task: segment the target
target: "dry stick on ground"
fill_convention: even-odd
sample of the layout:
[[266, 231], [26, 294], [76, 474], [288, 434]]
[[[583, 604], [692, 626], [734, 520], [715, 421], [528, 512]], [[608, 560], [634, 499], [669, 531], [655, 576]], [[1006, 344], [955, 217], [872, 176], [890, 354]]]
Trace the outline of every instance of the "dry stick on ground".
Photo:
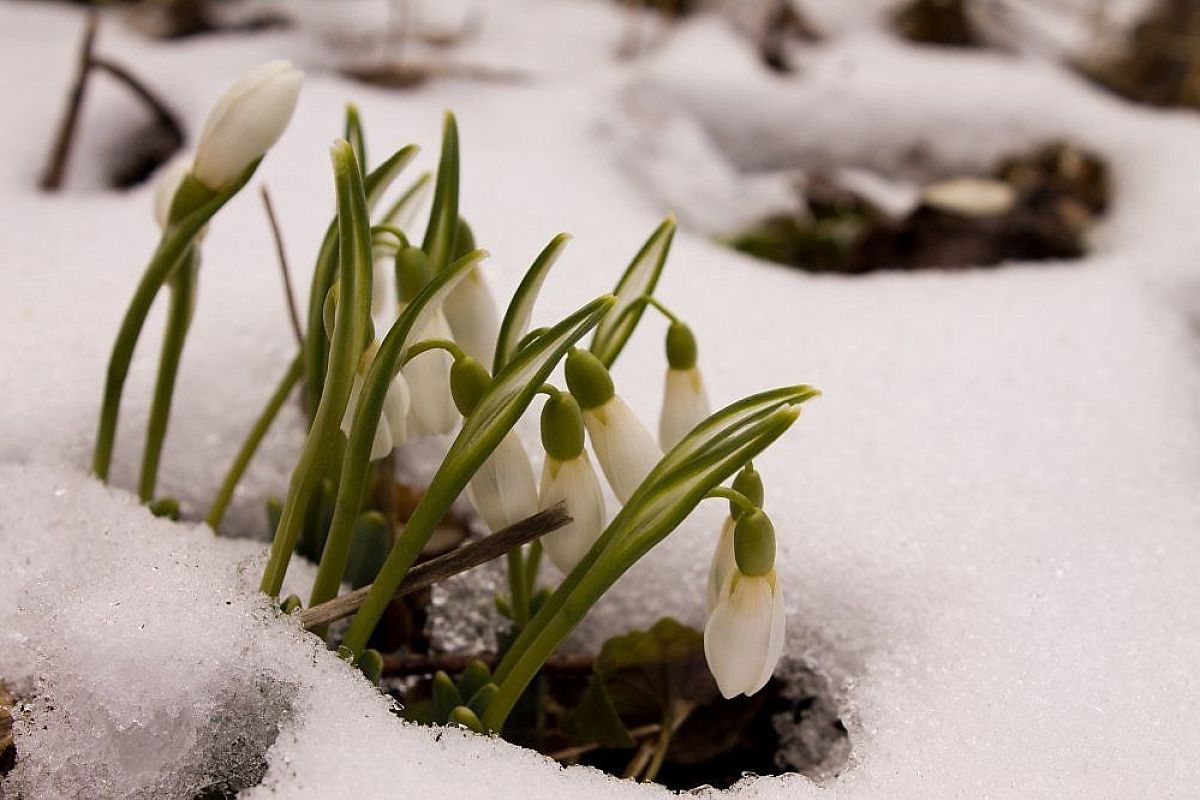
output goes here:
[[98, 24], [98, 13], [92, 9], [87, 16], [81, 44], [78, 66], [70, 94], [67, 107], [56, 134], [50, 157], [40, 182], [40, 187], [46, 191], [55, 191], [61, 186], [81, 108], [92, 63], [92, 52]]
[[262, 199], [270, 228], [272, 233], [282, 277], [286, 302], [293, 330], [298, 346], [303, 346], [303, 334], [295, 300], [295, 297], [281, 232], [266, 184], [260, 190]]
[[[603, 747], [600, 743], [594, 742], [566, 748], [547, 754], [551, 758], [557, 761], [572, 761], [588, 753]], [[629, 738], [636, 740], [660, 733], [662, 725], [657, 722], [639, 727], [628, 729]]]
[[[479, 541], [460, 547], [446, 554], [416, 566], [409, 572], [394, 594], [396, 598], [424, 589], [445, 578], [492, 560], [547, 533], [557, 530], [571, 521], [563, 502], [516, 523]], [[299, 611], [299, 621], [304, 628], [312, 629], [352, 615], [362, 605], [372, 585], [368, 585], [330, 601]]]
[[93, 52], [99, 19], [97, 12], [93, 10], [88, 13], [81, 44], [78, 67], [65, 112], [56, 134], [49, 159], [40, 182], [40, 187], [47, 191], [54, 191], [60, 188], [64, 178], [91, 70], [98, 69], [107, 73], [130, 89], [154, 114], [156, 123], [169, 132], [181, 145], [185, 139], [185, 133], [177, 118], [151, 90], [124, 67], [107, 59], [95, 56]]

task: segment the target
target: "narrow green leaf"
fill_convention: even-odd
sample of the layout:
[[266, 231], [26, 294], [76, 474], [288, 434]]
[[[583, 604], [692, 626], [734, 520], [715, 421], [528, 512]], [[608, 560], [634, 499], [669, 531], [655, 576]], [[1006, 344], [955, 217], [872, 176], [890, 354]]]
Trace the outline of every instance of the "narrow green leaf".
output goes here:
[[435, 271], [439, 271], [449, 265], [458, 227], [459, 178], [460, 166], [458, 135], [455, 117], [451, 112], [445, 112], [442, 145], [431, 212], [422, 247], [431, 260]]
[[619, 281], [614, 292], [618, 299], [612, 313], [597, 327], [590, 349], [606, 366], [611, 366], [638, 324], [644, 312], [644, 306], [629, 307], [637, 298], [652, 294], [662, 272], [676, 228], [674, 217], [667, 217], [642, 246]]
[[529, 326], [536, 300], [546, 277], [571, 238], [569, 234], [561, 233], [554, 237], [538, 255], [526, 273], [513, 296], [500, 327], [493, 364], [493, 373], [498, 372], [517, 350]]
[[365, 344], [364, 335], [370, 323], [372, 268], [370, 226], [362, 177], [349, 144], [341, 140], [331, 150], [338, 198], [339, 280], [339, 305], [333, 333], [323, 390], [299, 459], [290, 479], [288, 494], [261, 584], [261, 589], [271, 597], [278, 594], [315, 492], [324, 474], [329, 470], [341, 436], [340, 423], [344, 415], [358, 361]]
[[384, 212], [379, 221], [383, 224], [404, 228], [410, 223], [417, 207], [424, 197], [432, 181], [432, 174], [427, 172], [420, 175]]
[[346, 108], [346, 114], [344, 138], [351, 144], [356, 158], [361, 168], [364, 172], [368, 171], [365, 143], [365, 138], [359, 110], [355, 104], [349, 103]]
[[342, 461], [342, 472], [335, 509], [311, 595], [310, 606], [334, 598], [346, 569], [353, 528], [366, 486], [370, 449], [381, 415], [388, 388], [401, 366], [409, 348], [448, 294], [488, 254], [482, 250], [476, 250], [460, 259], [447, 269], [437, 273], [397, 318], [382, 342], [364, 380]]

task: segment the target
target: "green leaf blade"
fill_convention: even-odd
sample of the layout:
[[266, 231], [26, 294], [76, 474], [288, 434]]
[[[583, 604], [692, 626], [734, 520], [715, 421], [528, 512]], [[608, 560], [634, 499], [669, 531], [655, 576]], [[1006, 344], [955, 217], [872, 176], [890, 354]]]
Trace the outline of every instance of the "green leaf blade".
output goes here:
[[661, 275], [676, 229], [676, 223], [674, 217], [667, 217], [649, 237], [635, 256], [618, 283], [614, 293], [618, 299], [613, 311], [596, 330], [590, 349], [605, 365], [611, 367], [644, 314], [644, 307], [632, 306], [638, 298], [652, 294]]
[[493, 373], [498, 372], [515, 353], [530, 324], [534, 305], [546, 278], [572, 237], [568, 234], [560, 233], [554, 237], [538, 255], [521, 281], [510, 302], [500, 327], [493, 364]]

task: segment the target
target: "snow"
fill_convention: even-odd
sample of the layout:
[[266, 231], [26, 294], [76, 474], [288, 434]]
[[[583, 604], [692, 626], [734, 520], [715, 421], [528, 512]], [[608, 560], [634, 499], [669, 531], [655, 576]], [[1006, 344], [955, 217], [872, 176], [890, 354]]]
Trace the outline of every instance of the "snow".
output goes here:
[[[789, 611], [789, 651], [831, 681], [851, 737], [850, 763], [820, 787], [797, 775], [742, 782], [738, 797], [1189, 796], [1200, 786], [1197, 667], [1200, 662], [1200, 498], [1194, 489], [1200, 432], [1195, 262], [1200, 258], [1200, 123], [1190, 114], [1142, 110], [1102, 95], [1060, 69], [1025, 57], [909, 48], [850, 22], [838, 39], [798, 51], [796, 78], [762, 73], [742, 41], [713, 19], [690, 22], [639, 63], [614, 61], [624, 19], [606, 3], [512, 0], [487, 10], [479, 35], [454, 52], [472, 62], [524, 70], [531, 78], [511, 85], [442, 80], [402, 95], [351, 83], [321, 69], [331, 55], [303, 32], [149, 44], [110, 21], [99, 45], [150, 79], [195, 132], [212, 98], [244, 68], [288, 56], [310, 72], [294, 123], [255, 179], [270, 185], [300, 287], [333, 207], [326, 152], [347, 99], [360, 103], [373, 156], [413, 140], [425, 146], [418, 169], [433, 166], [441, 109], [455, 109], [463, 139], [463, 208], [491, 260], [484, 269], [501, 297], [555, 231], [576, 235], [546, 286], [539, 318], [559, 316], [605, 289], [671, 204], [692, 201], [658, 292], [694, 329], [714, 403], [770, 385], [805, 380], [826, 392], [760, 465], [780, 542], [780, 575]], [[122, 488], [104, 489], [85, 476], [108, 345], [155, 235], [149, 187], [120, 194], [101, 190], [98, 166], [134, 107], [117, 91], [96, 81], [64, 194], [47, 197], [33, 188], [73, 65], [78, 13], [41, 2], [0, 6], [0, 74], [8, 75], [0, 134], [0, 240], [5, 241], [3, 321], [0, 325], [0, 674], [33, 697], [30, 724], [17, 729], [19, 765], [2, 790], [23, 797], [189, 796], [238, 751], [246, 782], [267, 770], [245, 797], [346, 797], [385, 792], [498, 797], [652, 797], [665, 793], [551, 761], [493, 739], [402, 724], [378, 693], [255, 595], [261, 545], [151, 518]], [[778, 200], [779, 176], [818, 165], [910, 175], [916, 152], [945, 176], [1061, 136], [1100, 152], [1114, 169], [1114, 207], [1094, 237], [1094, 255], [1078, 262], [958, 272], [822, 278], [748, 260], [706, 238], [723, 221], [699, 196], [733, 212], [743, 186]], [[268, 230], [253, 191], [245, 193], [211, 227], [160, 483], [197, 518], [293, 351]], [[667, 614], [701, 624], [705, 575], [723, 509], [710, 503], [616, 587], [571, 646], [583, 648]], [[225, 527], [230, 533], [261, 534], [264, 498], [282, 493], [300, 440], [300, 414], [289, 408], [252, 466]], [[152, 316], [126, 392], [113, 484], [133, 485], [162, 317]], [[660, 402], [663, 325], [650, 318], [616, 367], [617, 391], [649, 421]], [[654, 140], [656, 130], [688, 147], [686, 160]], [[289, 576], [300, 593], [312, 570], [296, 564]]]

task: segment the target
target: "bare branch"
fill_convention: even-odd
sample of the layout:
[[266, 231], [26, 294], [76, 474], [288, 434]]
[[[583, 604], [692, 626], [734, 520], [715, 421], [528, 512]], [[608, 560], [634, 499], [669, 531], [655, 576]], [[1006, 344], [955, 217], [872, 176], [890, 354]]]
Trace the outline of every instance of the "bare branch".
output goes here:
[[264, 183], [260, 189], [262, 199], [274, 241], [282, 277], [286, 302], [294, 334], [298, 345], [303, 346], [303, 334], [295, 299], [294, 292], [280, 227], [271, 200], [267, 187]]

